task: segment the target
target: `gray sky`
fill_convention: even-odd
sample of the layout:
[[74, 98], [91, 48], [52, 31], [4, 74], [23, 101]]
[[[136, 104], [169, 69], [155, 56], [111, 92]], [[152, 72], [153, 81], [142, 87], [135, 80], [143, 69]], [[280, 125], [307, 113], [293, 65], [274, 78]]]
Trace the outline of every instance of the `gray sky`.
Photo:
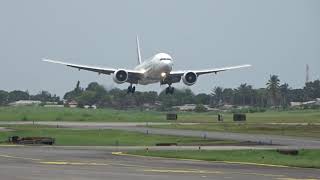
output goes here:
[[[96, 81], [108, 87], [115, 87], [126, 88], [127, 84], [119, 86], [113, 82], [110, 76], [99, 76], [95, 73], [80, 71], [58, 65], [45, 63], [40, 61], [43, 57], [81, 64], [98, 65], [109, 67], [119, 67], [132, 68], [136, 65], [135, 36], [140, 36], [143, 59], [147, 58], [158, 52], [166, 52], [172, 55], [174, 59], [175, 69], [195, 69], [219, 67], [249, 63], [254, 66], [249, 69], [237, 70], [220, 73], [216, 76], [210, 75], [200, 77], [197, 84], [190, 88], [197, 93], [210, 91], [214, 86], [235, 87], [244, 82], [251, 84], [256, 88], [264, 86], [270, 74], [279, 75], [282, 82], [287, 82], [292, 87], [296, 88], [304, 86], [305, 76], [305, 65], [310, 64], [310, 80], [320, 79], [320, 0], [267, 0], [263, 1], [249, 0], [218, 1], [212, 0], [191, 1], [163, 0], [159, 1], [147, 0], [86, 1], [82, 0], [32, 0], [28, 1], [8, 0], [0, 0], [0, 89], [8, 90], [21, 89], [36, 93], [41, 90], [46, 90], [60, 95], [73, 88], [77, 80], [81, 80], [82, 86], [86, 86], [89, 82]], [[138, 86], [138, 90], [158, 90], [166, 88], [156, 84], [147, 86]], [[185, 87], [182, 82], [175, 87]]]

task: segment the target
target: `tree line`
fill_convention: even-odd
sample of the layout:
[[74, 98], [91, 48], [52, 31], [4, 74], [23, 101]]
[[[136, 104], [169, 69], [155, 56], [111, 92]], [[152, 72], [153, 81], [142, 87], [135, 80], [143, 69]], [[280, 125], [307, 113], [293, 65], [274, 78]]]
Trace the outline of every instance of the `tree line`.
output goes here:
[[45, 102], [55, 102], [62, 103], [59, 96], [55, 95], [53, 95], [47, 91], [42, 91], [35, 95], [29, 95], [31, 94], [27, 91], [16, 90], [9, 92], [2, 90], [0, 90], [0, 106], [4, 106], [9, 104], [10, 103], [15, 102], [21, 100], [29, 100]]
[[[245, 106], [252, 106], [265, 108], [272, 107], [288, 107], [291, 102], [301, 102], [313, 100], [320, 97], [320, 81], [316, 80], [311, 82], [307, 82], [303, 88], [297, 89], [290, 88], [290, 86], [286, 83], [281, 83], [279, 77], [275, 75], [271, 75], [265, 87], [263, 88], [254, 89], [253, 86], [245, 83], [236, 88], [230, 88], [214, 87], [209, 94], [205, 93], [195, 94], [189, 89], [177, 89], [173, 95], [167, 95], [164, 91], [159, 93], [154, 91], [142, 92], [137, 92], [134, 94], [127, 94], [127, 90], [123, 90], [116, 88], [108, 90], [103, 86], [95, 82], [90, 83], [86, 88], [81, 88], [79, 80], [74, 89], [66, 93], [63, 98], [66, 101], [74, 101], [78, 102], [79, 106], [91, 105], [95, 105], [101, 108], [105, 107], [120, 108], [132, 108], [141, 107], [145, 105], [153, 106], [157, 105], [158, 110], [165, 110], [173, 106], [177, 106], [187, 104], [202, 104], [209, 105], [212, 107], [220, 107], [224, 105]], [[17, 90], [12, 92], [0, 91], [0, 105], [6, 105], [12, 102], [20, 100], [36, 100], [44, 102], [52, 101], [57, 102], [61, 102], [61, 98], [46, 91], [42, 91], [35, 95], [31, 95], [26, 91], [21, 91]]]

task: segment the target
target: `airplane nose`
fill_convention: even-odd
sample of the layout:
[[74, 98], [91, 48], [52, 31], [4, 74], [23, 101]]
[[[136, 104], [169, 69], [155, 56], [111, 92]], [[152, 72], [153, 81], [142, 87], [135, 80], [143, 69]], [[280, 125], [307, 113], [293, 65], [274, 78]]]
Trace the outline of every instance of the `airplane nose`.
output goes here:
[[172, 70], [172, 65], [173, 65], [172, 61], [168, 60], [164, 60], [163, 62], [162, 60], [162, 65], [164, 70], [169, 72], [170, 71]]

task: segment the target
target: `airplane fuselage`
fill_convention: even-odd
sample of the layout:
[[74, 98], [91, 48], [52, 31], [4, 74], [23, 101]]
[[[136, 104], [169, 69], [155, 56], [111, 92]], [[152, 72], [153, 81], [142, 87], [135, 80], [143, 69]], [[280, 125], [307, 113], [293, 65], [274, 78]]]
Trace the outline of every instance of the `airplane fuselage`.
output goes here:
[[141, 78], [138, 82], [138, 84], [145, 85], [159, 82], [166, 77], [167, 73], [169, 75], [173, 68], [173, 64], [172, 57], [169, 55], [165, 53], [158, 53], [141, 64], [135, 67], [137, 68], [134, 69], [144, 73], [143, 78]]

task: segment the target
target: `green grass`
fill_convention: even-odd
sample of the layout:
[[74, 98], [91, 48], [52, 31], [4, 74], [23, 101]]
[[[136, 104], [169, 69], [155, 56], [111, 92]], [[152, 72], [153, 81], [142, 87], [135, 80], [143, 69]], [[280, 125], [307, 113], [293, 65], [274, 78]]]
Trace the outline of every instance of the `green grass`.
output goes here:
[[311, 137], [320, 138], [320, 125], [309, 124], [307, 125], [290, 125], [280, 124], [282, 125], [277, 124], [249, 123], [207, 123], [205, 124], [185, 125], [181, 124], [161, 125], [155, 125], [150, 127], [172, 129], [195, 130], [206, 131], [229, 132], [242, 133], [258, 134], [262, 134], [279, 135], [288, 136], [307, 137]]
[[23, 125], [17, 126], [5, 126], [15, 131], [0, 132], [0, 141], [5, 141], [8, 137], [16, 135], [22, 137], [34, 136], [47, 137], [52, 137], [56, 139], [56, 145], [77, 146], [113, 146], [117, 145], [122, 146], [153, 146], [157, 143], [178, 143], [178, 145], [205, 144], [235, 144], [235, 141], [222, 141], [208, 140], [200, 138], [192, 137], [186, 137], [159, 135], [153, 135], [142, 133], [131, 132], [116, 130], [78, 130], [62, 129], [50, 127], [41, 126]]
[[107, 122], [142, 122], [165, 121], [165, 114], [163, 113], [151, 111], [147, 112], [141, 112], [137, 110], [125, 110], [103, 109], [97, 109], [95, 110], [91, 109], [69, 108], [56, 108], [34, 107], [0, 107], [0, 121], [62, 121], [68, 121]]
[[[320, 123], [320, 111], [318, 110], [293, 110], [291, 111], [270, 111], [255, 113], [247, 113], [247, 122], [258, 123], [266, 122], [271, 123], [269, 122], [292, 123], [297, 122], [302, 123], [300, 122], [309, 123], [316, 123], [316, 122]], [[217, 113], [213, 112], [200, 113], [190, 112], [185, 112], [187, 113], [183, 113], [179, 114], [179, 119], [184, 121], [195, 122], [199, 120], [202, 122], [217, 122]], [[231, 113], [222, 113], [225, 122], [232, 122], [233, 120], [233, 114]]]
[[132, 151], [128, 153], [131, 154], [149, 156], [164, 157], [168, 158], [189, 159], [201, 160], [212, 161], [222, 161], [243, 162], [265, 164], [280, 165], [289, 166], [311, 168], [320, 168], [320, 150], [300, 150], [298, 156], [286, 155], [280, 154], [274, 150], [244, 150], [222, 151], [209, 151], [205, 150], [197, 151], [143, 151]]
[[[89, 109], [55, 108], [33, 107], [0, 107], [0, 121], [72, 121], [101, 122], [171, 122], [166, 120], [166, 112], [149, 111], [129, 110], [99, 109], [95, 110]], [[284, 123], [289, 122], [320, 123], [320, 110], [297, 110], [293, 111], [269, 111], [261, 113], [247, 113], [247, 122], [257, 123], [268, 122], [282, 122]], [[178, 112], [178, 122], [217, 122], [217, 113], [215, 112], [198, 113], [192, 112]], [[232, 122], [232, 114], [230, 113], [223, 114], [225, 122]]]

